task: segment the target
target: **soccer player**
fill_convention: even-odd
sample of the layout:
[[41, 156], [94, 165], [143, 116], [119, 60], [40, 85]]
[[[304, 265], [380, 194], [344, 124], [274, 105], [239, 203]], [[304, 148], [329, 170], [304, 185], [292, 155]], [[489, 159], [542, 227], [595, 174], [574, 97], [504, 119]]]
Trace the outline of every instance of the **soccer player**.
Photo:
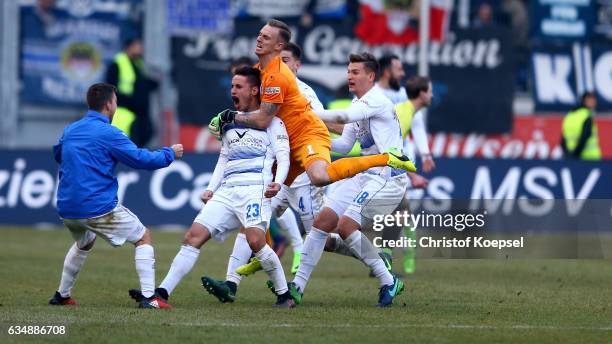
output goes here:
[[[377, 84], [388, 98], [396, 105], [403, 103], [409, 100], [405, 86], [401, 86], [402, 79], [406, 76], [401, 61], [397, 55], [392, 54], [383, 56], [379, 59], [380, 71], [381, 75]], [[400, 124], [403, 129], [411, 127], [417, 149], [422, 159], [422, 170], [427, 173], [435, 168], [435, 163], [430, 152], [427, 141], [427, 135], [424, 117], [422, 113], [417, 109], [408, 116], [404, 122], [400, 117]], [[409, 137], [404, 136], [404, 152], [407, 152], [409, 159], [414, 157], [412, 146], [409, 141]], [[416, 179], [411, 175], [411, 181], [414, 185], [415, 181], [419, 185], [424, 181]]]
[[[396, 106], [396, 110], [403, 132], [404, 145], [403, 150], [411, 160], [415, 161], [415, 155], [413, 142], [407, 134], [410, 130], [422, 160], [422, 170], [427, 173], [435, 168], [435, 163], [430, 152], [427, 139], [427, 134], [423, 112], [419, 111], [422, 106], [415, 110], [408, 98], [408, 94], [405, 87], [400, 85], [405, 74], [401, 61], [397, 55], [392, 54], [383, 56], [379, 60], [381, 75], [378, 84], [386, 95]], [[404, 257], [404, 272], [411, 274], [415, 269], [415, 248], [407, 248]], [[426, 187], [429, 182], [426, 178], [416, 173], [408, 172], [410, 180], [409, 187], [417, 189]], [[416, 233], [413, 227], [406, 227], [398, 231], [390, 229], [384, 233], [385, 239], [397, 239], [394, 237], [386, 238], [389, 233], [393, 235], [403, 232], [411, 239], [416, 240]], [[390, 248], [384, 247], [381, 253], [386, 261], [392, 266], [392, 253]], [[397, 211], [409, 211], [409, 205], [406, 192], [406, 196]]]
[[[276, 218], [280, 228], [289, 235], [293, 249], [294, 255], [290, 273], [295, 274], [299, 265], [303, 243], [298, 225], [292, 212], [287, 210], [288, 206], [298, 213], [306, 232], [309, 232], [315, 217], [321, 209], [323, 202], [324, 189], [312, 185], [305, 171], [295, 179], [289, 188], [283, 188], [279, 194], [272, 199], [273, 214]], [[294, 74], [300, 91], [309, 102], [313, 110], [323, 110], [324, 108], [313, 89], [296, 76], [301, 65], [301, 48], [296, 44], [289, 41], [280, 53], [281, 59]], [[246, 277], [262, 269], [258, 259], [254, 258], [248, 264], [240, 267], [235, 271]]]
[[89, 110], [83, 118], [66, 127], [58, 144], [53, 147], [55, 160], [59, 163], [59, 183], [57, 201], [58, 213], [76, 241], [66, 254], [59, 288], [49, 303], [53, 305], [72, 305], [77, 303], [71, 296], [71, 291], [74, 286], [77, 276], [94, 245], [96, 236], [102, 237], [114, 247], [120, 247], [127, 241], [135, 245], [135, 263], [143, 296], [139, 304], [140, 308], [171, 308], [164, 301], [154, 295], [155, 277], [154, 262], [154, 250], [151, 244], [151, 233], [132, 212], [118, 203], [117, 193], [118, 185], [114, 172], [117, 163], [121, 162], [133, 168], [153, 170], [168, 166], [177, 158], [183, 157], [183, 146], [178, 144], [153, 152], [138, 148], [124, 133], [110, 124], [117, 108], [116, 88], [109, 84], [100, 83], [92, 85], [88, 90], [86, 99]]
[[[427, 137], [423, 115], [421, 110], [431, 105], [433, 95], [431, 82], [428, 77], [414, 76], [407, 80], [405, 89], [408, 100], [395, 105], [395, 110], [400, 122], [404, 144], [404, 152], [412, 145], [407, 133], [412, 132], [417, 147], [422, 157], [423, 170], [428, 172], [435, 168], [435, 164], [429, 152]], [[408, 274], [414, 273], [415, 269], [415, 259], [416, 253], [414, 247], [408, 247], [405, 252], [404, 259], [404, 272]], [[409, 173], [412, 187], [416, 188], [427, 186], [427, 180], [415, 173]], [[415, 229], [412, 225], [401, 229], [405, 235], [411, 239], [416, 240], [416, 234]], [[410, 211], [408, 200], [408, 193], [407, 191], [397, 211]]]
[[388, 166], [412, 171], [416, 170], [413, 163], [401, 153], [400, 147], [388, 147], [388, 151], [372, 155], [341, 159], [332, 163], [330, 157], [330, 140], [328, 132], [323, 123], [312, 110], [306, 98], [300, 93], [295, 77], [289, 68], [281, 61], [280, 52], [290, 42], [291, 34], [288, 26], [281, 21], [272, 19], [260, 30], [256, 43], [255, 52], [259, 59], [258, 67], [262, 72], [262, 84], [261, 105], [258, 110], [248, 113], [242, 113], [235, 111], [224, 111], [212, 119], [209, 128], [212, 134], [218, 136], [222, 134], [223, 125], [227, 123], [262, 129], [267, 127], [277, 114], [284, 122], [290, 139], [291, 157], [291, 166], [285, 184], [290, 185], [299, 174], [306, 171], [313, 185], [322, 186], [347, 178], [373, 167]]
[[[295, 301], [299, 304], [311, 273], [321, 256], [330, 233], [336, 231], [349, 248], [352, 254], [373, 270], [380, 283], [378, 306], [383, 307], [390, 305], [395, 297], [400, 294], [404, 287], [404, 283], [392, 275], [368, 238], [360, 231], [362, 214], [389, 214], [395, 209], [403, 197], [408, 180], [405, 171], [388, 167], [374, 167], [340, 183], [333, 194], [326, 198], [325, 203], [305, 241], [300, 266], [293, 281], [289, 285], [289, 289]], [[350, 107], [342, 110], [321, 110], [316, 113], [324, 120], [347, 123], [341, 137], [332, 141], [332, 150], [346, 154], [352, 148], [356, 140], [361, 141], [361, 155], [376, 154], [401, 144], [401, 130], [391, 102], [384, 95], [375, 83], [378, 65], [375, 57], [368, 53], [349, 55], [348, 80], [349, 89], [355, 96]]]
[[[289, 139], [283, 123], [279, 118], [274, 118], [269, 127], [263, 130], [244, 127], [236, 124], [226, 124], [223, 129], [222, 146], [218, 161], [207, 189], [202, 195], [202, 199], [206, 204], [197, 216], [185, 237], [182, 247], [174, 259], [166, 277], [155, 291], [157, 295], [166, 300], [181, 280], [193, 267], [200, 253], [200, 249], [211, 237], [218, 240], [224, 240], [230, 232], [241, 227], [246, 228], [237, 238], [236, 244], [248, 243], [249, 251], [241, 250], [242, 255], [228, 270], [228, 275], [239, 266], [247, 263], [252, 250], [271, 280], [278, 286], [275, 291], [277, 295], [276, 307], [290, 308], [296, 306], [288, 292], [284, 272], [279, 259], [270, 246], [266, 244], [265, 234], [271, 215], [271, 198], [277, 194], [285, 180], [289, 169]], [[247, 112], [255, 110], [259, 105], [260, 70], [252, 67], [244, 67], [236, 70], [232, 80], [231, 94], [235, 109]], [[214, 295], [218, 295], [217, 288], [232, 288], [230, 283], [213, 283], [205, 275], [202, 279], [203, 286]], [[237, 285], [235, 282], [230, 298], [221, 300], [222, 302], [233, 301]], [[130, 294], [136, 300], [140, 299], [139, 291], [131, 289]], [[273, 181], [272, 168], [275, 161], [277, 166]]]

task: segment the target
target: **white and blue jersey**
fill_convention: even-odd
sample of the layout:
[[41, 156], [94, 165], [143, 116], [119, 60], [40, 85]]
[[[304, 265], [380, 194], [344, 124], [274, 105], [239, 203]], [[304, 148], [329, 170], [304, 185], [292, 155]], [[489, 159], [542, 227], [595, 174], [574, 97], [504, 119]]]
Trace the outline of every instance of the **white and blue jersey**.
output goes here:
[[[289, 169], [289, 138], [283, 122], [275, 117], [267, 129], [263, 130], [232, 125], [225, 125], [220, 156], [207, 189], [214, 192], [213, 196], [200, 212], [194, 221], [205, 226], [216, 240], [224, 240], [230, 232], [243, 227], [247, 228], [252, 227], [266, 231], [271, 214], [271, 199], [264, 196], [265, 189], [273, 181], [280, 184], [284, 183]], [[272, 174], [272, 166], [276, 160], [277, 165], [276, 174]]]
[[[336, 139], [332, 140], [332, 150], [338, 152], [346, 154], [352, 149], [354, 142], [358, 140], [361, 146], [361, 155], [372, 155], [384, 153], [391, 148], [397, 148], [401, 149], [403, 145], [401, 131], [398, 118], [396, 116], [393, 103], [384, 95], [379, 86], [373, 86], [365, 95], [358, 99], [354, 98], [350, 107], [345, 110], [349, 115], [350, 118], [360, 118], [360, 120], [346, 124], [341, 137]], [[368, 170], [367, 172], [379, 174], [383, 169], [390, 171], [395, 175], [403, 172], [398, 170], [393, 170], [388, 167], [376, 167]]]
[[[402, 137], [399, 122], [395, 112], [393, 103], [384, 95], [379, 87], [375, 85], [364, 95], [360, 99], [354, 98], [349, 108], [338, 112], [329, 112], [329, 117], [341, 115], [346, 123], [341, 138], [332, 140], [332, 150], [341, 153], [347, 153], [353, 146], [357, 139], [361, 145], [361, 155], [373, 155], [386, 152], [391, 148], [402, 148]], [[403, 197], [408, 179], [405, 171], [388, 167], [374, 167], [356, 175], [351, 178], [340, 181], [333, 193], [326, 197], [324, 206], [329, 208], [339, 216], [344, 215], [361, 224], [363, 217], [371, 218], [378, 214], [389, 214], [397, 207]]]
[[224, 129], [224, 134], [222, 140], [221, 156], [227, 156], [227, 162], [223, 174], [223, 185], [233, 186], [244, 185], [267, 185], [273, 180], [272, 169], [272, 165], [274, 164], [276, 153], [281, 150], [289, 152], [289, 142], [287, 133], [283, 123], [279, 118], [275, 118], [267, 129], [263, 130], [234, 125], [227, 125]]

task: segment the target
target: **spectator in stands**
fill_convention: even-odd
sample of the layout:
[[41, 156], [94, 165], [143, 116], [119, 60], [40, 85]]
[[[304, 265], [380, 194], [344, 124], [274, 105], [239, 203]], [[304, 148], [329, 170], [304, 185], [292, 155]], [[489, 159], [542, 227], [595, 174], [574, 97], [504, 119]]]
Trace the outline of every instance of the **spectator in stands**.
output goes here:
[[598, 140], [597, 126], [594, 120], [594, 114], [597, 104], [596, 95], [592, 92], [586, 92], [581, 98], [580, 104], [567, 114], [563, 121], [561, 146], [565, 157], [571, 159], [594, 160], [601, 160], [601, 151]]
[[478, 10], [477, 15], [472, 25], [476, 28], [487, 28], [496, 25], [494, 18], [494, 14], [493, 7], [488, 3], [484, 2], [479, 6]]
[[229, 72], [233, 75], [235, 74], [235, 70], [242, 67], [252, 67], [254, 64], [253, 60], [249, 57], [247, 56], [243, 56], [238, 58], [230, 63]]
[[118, 88], [118, 107], [112, 124], [125, 132], [138, 147], [145, 147], [153, 137], [154, 131], [149, 112], [150, 108], [149, 98], [151, 93], [158, 87], [158, 82], [148, 76], [144, 68], [143, 53], [143, 45], [141, 39], [133, 38], [126, 41], [124, 45], [124, 50], [117, 54], [107, 70], [106, 79], [107, 83], [114, 85]]

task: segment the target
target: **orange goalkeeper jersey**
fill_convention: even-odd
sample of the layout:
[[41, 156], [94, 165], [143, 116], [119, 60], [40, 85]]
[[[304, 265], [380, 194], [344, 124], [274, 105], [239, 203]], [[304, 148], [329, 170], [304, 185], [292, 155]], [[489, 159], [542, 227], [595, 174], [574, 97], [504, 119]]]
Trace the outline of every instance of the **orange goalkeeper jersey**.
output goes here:
[[[312, 110], [308, 101], [301, 93], [298, 87], [295, 76], [278, 55], [261, 71], [261, 101], [281, 105], [277, 115], [285, 124], [290, 140], [290, 144], [292, 149], [297, 145], [320, 136], [329, 137], [328, 132], [324, 124]], [[255, 66], [260, 69], [259, 63]]]

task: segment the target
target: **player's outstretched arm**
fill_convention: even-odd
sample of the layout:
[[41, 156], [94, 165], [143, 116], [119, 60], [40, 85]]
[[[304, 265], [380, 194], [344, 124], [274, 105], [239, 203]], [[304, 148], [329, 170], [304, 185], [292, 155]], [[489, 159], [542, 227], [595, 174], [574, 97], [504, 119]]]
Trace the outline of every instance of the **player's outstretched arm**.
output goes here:
[[245, 126], [260, 129], [265, 129], [269, 126], [273, 119], [278, 113], [281, 104], [270, 103], [266, 102], [262, 102], [259, 109], [255, 111], [244, 113], [240, 113], [235, 116], [234, 122]]
[[355, 143], [356, 139], [356, 135], [357, 133], [353, 125], [348, 125], [344, 127], [341, 136], [337, 138], [332, 140], [332, 151], [345, 155], [349, 153], [353, 147]]
[[156, 151], [150, 151], [146, 149], [140, 149], [124, 134], [118, 129], [111, 127], [115, 129], [110, 131], [106, 141], [108, 143], [110, 152], [113, 157], [119, 161], [130, 167], [137, 169], [153, 170], [166, 167], [172, 163], [175, 159], [181, 157], [183, 151], [182, 144], [174, 145], [173, 148], [165, 147]]
[[343, 124], [355, 122], [363, 120], [371, 117], [374, 112], [364, 103], [360, 101], [357, 101], [348, 108], [344, 109], [324, 110], [318, 110], [314, 112], [324, 121]]

